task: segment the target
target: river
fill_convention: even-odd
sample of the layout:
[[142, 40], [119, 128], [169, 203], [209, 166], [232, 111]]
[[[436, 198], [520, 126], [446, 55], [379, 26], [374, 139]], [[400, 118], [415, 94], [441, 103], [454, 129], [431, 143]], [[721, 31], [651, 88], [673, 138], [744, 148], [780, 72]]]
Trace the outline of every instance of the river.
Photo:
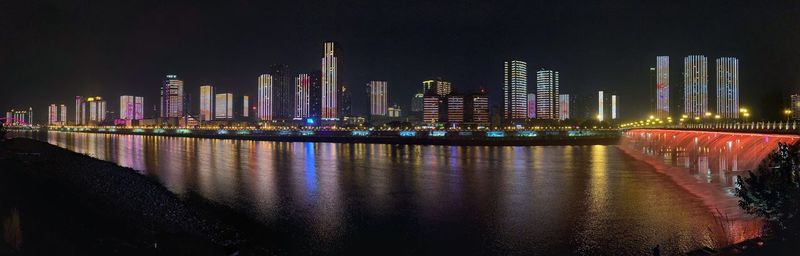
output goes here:
[[648, 253], [658, 243], [666, 255], [684, 252], [703, 246], [714, 246], [718, 221], [702, 200], [647, 163], [633, 158], [617, 146], [599, 146], [468, 147], [367, 144], [302, 143], [165, 137], [157, 136], [49, 132], [48, 143], [132, 168], [159, 181], [170, 190], [183, 197], [197, 195], [232, 208], [262, 223], [269, 233], [256, 239], [280, 254], [344, 254], [361, 253], [420, 254], [538, 254], [557, 255], [590, 254], [639, 255]]

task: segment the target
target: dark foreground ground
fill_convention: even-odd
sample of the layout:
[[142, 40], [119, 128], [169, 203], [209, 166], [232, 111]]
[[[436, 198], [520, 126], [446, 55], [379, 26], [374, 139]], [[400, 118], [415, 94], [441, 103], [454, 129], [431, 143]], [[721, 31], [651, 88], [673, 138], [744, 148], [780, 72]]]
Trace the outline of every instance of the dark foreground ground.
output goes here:
[[197, 199], [182, 200], [155, 181], [138, 174], [134, 170], [61, 149], [43, 142], [18, 138], [0, 144], [0, 218], [3, 230], [3, 240], [0, 244], [0, 255], [262, 255], [271, 253], [242, 239], [255, 234], [244, 234], [241, 227], [254, 227], [246, 219], [236, 215], [232, 210]]

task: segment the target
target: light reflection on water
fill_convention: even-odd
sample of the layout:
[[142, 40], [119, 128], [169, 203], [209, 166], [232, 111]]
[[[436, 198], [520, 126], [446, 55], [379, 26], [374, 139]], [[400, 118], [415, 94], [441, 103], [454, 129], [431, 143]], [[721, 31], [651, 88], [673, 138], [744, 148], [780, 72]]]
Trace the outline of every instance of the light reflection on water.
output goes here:
[[623, 251], [642, 255], [659, 242], [667, 255], [699, 247], [714, 220], [702, 202], [645, 163], [633, 160], [615, 146], [470, 147], [275, 142], [49, 132], [48, 142], [58, 146], [130, 167], [155, 178], [177, 194], [195, 193], [248, 214], [290, 241], [279, 246], [288, 253], [345, 253], [360, 252], [373, 248], [407, 254], [451, 253], [474, 254], [618, 254]]

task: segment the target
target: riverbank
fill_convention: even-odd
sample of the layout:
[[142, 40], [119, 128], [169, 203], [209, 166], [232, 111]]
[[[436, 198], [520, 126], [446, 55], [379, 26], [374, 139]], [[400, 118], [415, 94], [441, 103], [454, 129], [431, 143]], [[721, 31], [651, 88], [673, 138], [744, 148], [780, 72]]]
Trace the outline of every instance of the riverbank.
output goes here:
[[184, 200], [179, 198], [156, 181], [139, 174], [134, 170], [72, 152], [38, 141], [22, 138], [16, 138], [0, 144], [0, 203], [0, 218], [3, 224], [4, 242], [0, 247], [0, 254], [41, 255], [199, 255], [263, 254], [267, 252], [248, 245], [240, 228], [243, 221], [230, 221], [238, 217], [228, 209], [197, 199]]

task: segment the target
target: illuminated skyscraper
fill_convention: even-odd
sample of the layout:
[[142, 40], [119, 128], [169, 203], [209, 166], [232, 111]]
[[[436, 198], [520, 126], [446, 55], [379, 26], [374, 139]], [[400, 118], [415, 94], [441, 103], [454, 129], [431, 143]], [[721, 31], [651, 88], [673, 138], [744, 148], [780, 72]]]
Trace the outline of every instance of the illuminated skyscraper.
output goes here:
[[656, 116], [663, 119], [670, 116], [669, 101], [669, 56], [657, 56], [656, 75]]
[[530, 92], [527, 96], [527, 117], [531, 119], [536, 118], [536, 94]]
[[387, 115], [387, 109], [388, 105], [387, 102], [387, 81], [370, 81], [367, 85], [369, 91], [369, 95], [370, 115], [375, 116], [383, 116]]
[[232, 119], [234, 115], [233, 114], [233, 95], [230, 93], [224, 93], [220, 94], [215, 94], [215, 119], [221, 120]]
[[248, 95], [244, 95], [243, 98], [243, 102], [242, 106], [243, 108], [242, 117], [244, 117], [246, 118], [250, 116], [250, 108], [249, 97]]
[[51, 104], [48, 108], [48, 125], [54, 125], [58, 124], [58, 108], [56, 104]]
[[298, 74], [295, 79], [295, 83], [294, 118], [296, 120], [302, 120], [310, 116], [310, 100], [311, 80], [309, 74]]
[[451, 82], [443, 80], [442, 78], [434, 78], [436, 79], [427, 80], [423, 81], [423, 94], [435, 94], [440, 96], [444, 96], [449, 95], [452, 91], [452, 86]]
[[273, 109], [273, 118], [277, 120], [290, 120], [294, 118], [295, 111], [294, 108], [295, 90], [294, 78], [291, 74], [288, 65], [283, 64], [271, 65], [268, 72], [272, 77]]
[[98, 123], [102, 123], [106, 118], [106, 102], [103, 98], [98, 96], [99, 97], [90, 97], [86, 99], [86, 102], [84, 102], [84, 105], [88, 105], [88, 107], [84, 106], [84, 110], [88, 110], [88, 122], [97, 124]]
[[547, 70], [542, 69], [542, 70], [537, 71], [537, 80], [536, 105], [537, 105], [536, 112], [537, 119], [558, 119], [558, 106], [559, 84], [559, 71]]
[[62, 125], [66, 125], [68, 123], [67, 118], [67, 107], [65, 104], [61, 104], [59, 113], [60, 115], [59, 121]]
[[565, 120], [570, 118], [570, 95], [568, 94], [560, 94], [559, 97], [559, 120]]
[[423, 117], [424, 123], [438, 123], [440, 120], [440, 111], [441, 99], [439, 95], [434, 94], [424, 95]]
[[339, 120], [343, 120], [344, 116], [345, 117], [351, 116], [352, 110], [351, 100], [352, 92], [347, 84], [341, 83], [337, 103], [338, 108], [337, 113], [339, 116]]
[[466, 121], [472, 124], [483, 126], [488, 126], [490, 121], [489, 118], [489, 98], [486, 90], [482, 88], [476, 93], [472, 94], [467, 102], [465, 114], [467, 119]]
[[76, 96], [75, 99], [75, 125], [81, 125], [85, 124], [85, 120], [84, 116], [85, 116], [84, 112], [85, 112], [84, 108], [83, 99], [81, 96]]
[[321, 71], [317, 70], [309, 73], [309, 84], [310, 88], [309, 97], [309, 116], [319, 118], [321, 115], [321, 108], [322, 104], [321, 99], [322, 95], [321, 78]]
[[717, 99], [716, 104], [717, 112], [722, 118], [729, 119], [735, 119], [739, 117], [739, 84], [738, 59], [731, 57], [722, 57], [716, 59], [716, 79]]
[[338, 72], [339, 62], [337, 54], [339, 49], [337, 44], [334, 42], [324, 42], [324, 56], [322, 59], [322, 68], [321, 83], [322, 91], [321, 100], [322, 104], [321, 109], [322, 114], [321, 117], [322, 120], [338, 120], [339, 118], [337, 101], [338, 103], [339, 92], [341, 91], [340, 84], [340, 77]]
[[161, 86], [161, 107], [160, 109], [162, 118], [168, 118], [183, 117], [185, 113], [184, 110], [184, 98], [183, 81], [178, 79], [176, 75], [167, 75]]
[[702, 117], [708, 110], [708, 86], [707, 63], [707, 57], [700, 55], [691, 55], [684, 58], [684, 113], [692, 117]]
[[200, 121], [210, 121], [214, 119], [214, 101], [215, 91], [213, 86], [209, 85], [204, 85], [200, 87], [200, 116], [199, 114]]
[[465, 100], [463, 95], [451, 94], [446, 97], [447, 101], [447, 123], [458, 125], [464, 122], [464, 116]]
[[596, 118], [600, 121], [612, 121], [616, 120], [618, 116], [617, 99], [617, 95], [607, 91], [598, 91], [598, 109]]
[[143, 97], [125, 95], [120, 97], [120, 108], [119, 112], [120, 116], [119, 118], [125, 120], [139, 120], [143, 119], [144, 106]]
[[516, 60], [504, 61], [503, 82], [504, 116], [506, 120], [518, 120], [527, 118], [527, 62]]
[[257, 117], [259, 121], [272, 121], [273, 119], [272, 104], [273, 106], [272, 95], [272, 76], [268, 74], [263, 74], [258, 77], [258, 96], [257, 100], [258, 104], [258, 112]]

